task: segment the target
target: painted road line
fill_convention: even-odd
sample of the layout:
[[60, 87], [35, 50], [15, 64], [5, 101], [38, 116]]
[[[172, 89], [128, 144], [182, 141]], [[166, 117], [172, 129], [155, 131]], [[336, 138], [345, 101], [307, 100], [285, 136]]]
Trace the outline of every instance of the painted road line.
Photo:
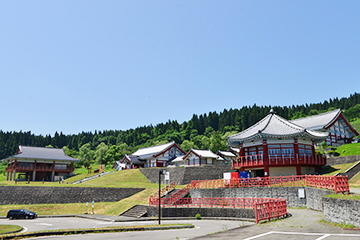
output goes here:
[[326, 238], [332, 235], [330, 234], [325, 234], [325, 235], [314, 240], [321, 240]]
[[272, 234], [274, 232], [270, 231], [272, 232], [269, 232], [258, 235], [248, 238], [244, 239], [245, 240], [250, 240], [254, 239], [268, 235]]
[[321, 236], [315, 240], [321, 240], [331, 236], [342, 237], [360, 237], [360, 234], [334, 234], [316, 233], [312, 233], [294, 232], [282, 232], [272, 231], [270, 232], [269, 232], [261, 234], [248, 238], [244, 239], [245, 240], [250, 240], [259, 238], [267, 235], [274, 234], [293, 235], [313, 236]]

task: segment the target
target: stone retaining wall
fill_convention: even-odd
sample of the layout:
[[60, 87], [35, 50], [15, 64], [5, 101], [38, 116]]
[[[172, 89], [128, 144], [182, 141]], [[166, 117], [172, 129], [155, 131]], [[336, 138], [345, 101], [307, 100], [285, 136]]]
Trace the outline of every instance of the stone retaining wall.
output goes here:
[[[161, 208], [162, 217], [191, 217], [195, 218], [196, 214], [200, 214], [201, 217], [227, 217], [242, 218], [255, 219], [255, 213], [254, 209], [250, 209], [228, 208], [181, 208]], [[147, 207], [147, 217], [158, 217], [158, 207]]]
[[177, 167], [155, 168], [141, 168], [140, 170], [146, 177], [151, 183], [158, 183], [159, 173], [159, 169], [165, 169], [170, 172], [170, 181], [173, 182], [175, 181], [176, 184], [179, 185], [189, 184], [192, 180], [202, 180], [223, 179], [223, 172], [232, 172], [231, 163], [227, 165], [204, 166], [184, 167]]
[[76, 187], [40, 187], [0, 186], [0, 205], [15, 204], [42, 204], [65, 203], [80, 203], [96, 201], [97, 202], [114, 202], [131, 196], [145, 189], [142, 188], [98, 188]]
[[355, 226], [356, 227], [360, 227], [360, 211], [359, 213], [360, 205], [360, 201], [356, 200], [340, 199], [334, 199], [326, 197], [323, 198], [324, 208], [324, 219], [329, 222], [332, 222], [340, 224], [342, 223], [351, 224]]
[[[262, 188], [233, 188], [211, 189], [190, 189], [191, 198], [206, 198], [233, 197], [260, 198], [282, 198], [286, 199], [287, 207], [307, 207], [316, 210], [322, 211], [323, 209], [321, 202], [322, 200], [322, 196], [327, 195], [333, 193], [330, 191], [306, 187], [272, 187], [268, 188], [264, 187]], [[299, 189], [305, 189], [305, 199], [299, 199]]]
[[334, 165], [349, 163], [353, 163], [357, 161], [360, 161], [360, 155], [355, 155], [353, 156], [336, 157], [327, 158], [327, 165], [331, 166]]

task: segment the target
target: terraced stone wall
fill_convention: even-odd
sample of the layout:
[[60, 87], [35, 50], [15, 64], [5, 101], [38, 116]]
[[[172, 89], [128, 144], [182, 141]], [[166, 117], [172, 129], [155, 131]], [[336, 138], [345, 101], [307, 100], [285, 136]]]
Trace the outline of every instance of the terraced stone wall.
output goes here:
[[[214, 166], [207, 166], [185, 167], [178, 167], [156, 168], [141, 168], [140, 170], [146, 177], [151, 183], [158, 183], [159, 173], [159, 169], [165, 169], [170, 172], [170, 181], [173, 182], [175, 181], [176, 184], [179, 185], [189, 184], [192, 180], [206, 180], [219, 179], [223, 178], [223, 172], [233, 172], [231, 165], [216, 165]], [[163, 176], [162, 179], [163, 182]]]
[[349, 163], [353, 163], [357, 161], [360, 161], [360, 155], [355, 155], [353, 156], [336, 157], [327, 158], [327, 165], [331, 166], [334, 165]]
[[[211, 189], [191, 189], [190, 194], [192, 198], [207, 198], [234, 197], [239, 198], [243, 197], [250, 198], [281, 198], [286, 199], [287, 207], [307, 207], [316, 210], [322, 211], [322, 196], [327, 195], [333, 193], [330, 191], [306, 187], [262, 187], [260, 188], [256, 187], [253, 188], [233, 188]], [[299, 189], [304, 189], [305, 193], [305, 198], [299, 198]]]
[[96, 188], [74, 187], [40, 187], [0, 186], [0, 205], [15, 204], [41, 204], [64, 203], [82, 203], [95, 201], [96, 202], [114, 202], [131, 196], [145, 189], [142, 188]]
[[[216, 218], [227, 217], [240, 218], [255, 219], [255, 213], [254, 209], [224, 208], [161, 208], [162, 217], [190, 217], [195, 218], [196, 214], [200, 214], [201, 217], [209, 217]], [[147, 214], [148, 217], [158, 217], [158, 207], [148, 207]]]
[[340, 224], [344, 223], [353, 225], [356, 227], [360, 227], [360, 201], [356, 200], [342, 199], [333, 199], [328, 197], [324, 197], [323, 199], [324, 209], [324, 219], [329, 222], [332, 222]]

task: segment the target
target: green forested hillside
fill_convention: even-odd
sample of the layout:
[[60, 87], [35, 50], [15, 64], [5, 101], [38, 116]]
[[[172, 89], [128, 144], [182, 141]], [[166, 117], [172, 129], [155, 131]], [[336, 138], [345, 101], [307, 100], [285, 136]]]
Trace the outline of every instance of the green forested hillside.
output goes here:
[[212, 112], [198, 115], [194, 114], [191, 120], [179, 123], [175, 120], [153, 126], [152, 125], [139, 127], [135, 129], [123, 130], [110, 130], [90, 132], [83, 132], [78, 134], [68, 135], [56, 132], [53, 137], [49, 135], [44, 136], [40, 135], [35, 135], [30, 132], [6, 132], [0, 131], [0, 160], [15, 153], [19, 145], [24, 145], [44, 147], [49, 146], [63, 148], [68, 155], [79, 158], [84, 166], [93, 163], [101, 163], [109, 164], [121, 158], [127, 153], [129, 154], [141, 147], [145, 147], [159, 144], [171, 141], [175, 141], [183, 147], [186, 151], [191, 148], [210, 149], [214, 151], [218, 149], [227, 149], [226, 142], [226, 137], [236, 133], [245, 129], [252, 125], [268, 114], [269, 110], [272, 108], [281, 116], [287, 119], [293, 119], [316, 114], [339, 108], [341, 108], [348, 119], [353, 122], [358, 131], [360, 126], [360, 94], [355, 93], [346, 98], [336, 98], [320, 103], [281, 107], [277, 106], [273, 107], [269, 106], [245, 106], [240, 109], [226, 109], [220, 113]]

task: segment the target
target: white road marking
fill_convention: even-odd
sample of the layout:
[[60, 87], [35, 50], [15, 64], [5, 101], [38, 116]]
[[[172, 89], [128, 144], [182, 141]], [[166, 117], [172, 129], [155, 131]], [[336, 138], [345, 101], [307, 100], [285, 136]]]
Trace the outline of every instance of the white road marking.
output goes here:
[[23, 233], [28, 231], [29, 230], [25, 227], [23, 227], [23, 230], [19, 233]]
[[315, 239], [316, 240], [321, 240], [326, 238], [332, 235], [330, 234], [325, 234], [325, 235], [319, 238]]
[[272, 232], [269, 232], [265, 233], [258, 235], [248, 238], [244, 239], [245, 240], [250, 240], [265, 236], [274, 233]]
[[53, 224], [45, 223], [37, 223], [34, 225], [40, 225], [49, 226], [53, 226]]
[[262, 237], [267, 235], [274, 234], [293, 235], [298, 235], [317, 236], [322, 236], [316, 239], [317, 240], [321, 240], [331, 236], [346, 237], [360, 237], [360, 234], [334, 234], [316, 233], [311, 233], [293, 232], [283, 232], [271, 231], [266, 233], [261, 234], [251, 237], [244, 239], [245, 240], [250, 240]]

